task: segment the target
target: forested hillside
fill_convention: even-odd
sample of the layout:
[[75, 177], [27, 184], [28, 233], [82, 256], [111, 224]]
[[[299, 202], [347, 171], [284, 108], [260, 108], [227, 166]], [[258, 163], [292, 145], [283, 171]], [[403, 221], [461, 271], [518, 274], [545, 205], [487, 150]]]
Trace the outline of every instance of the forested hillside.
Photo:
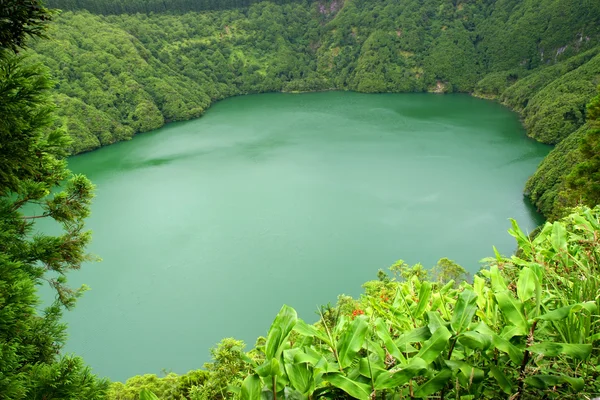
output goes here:
[[[498, 99], [520, 113], [529, 135], [543, 143], [558, 144], [575, 132], [576, 136], [556, 149], [528, 185], [527, 192], [538, 208], [548, 217], [559, 217], [567, 201], [558, 195], [567, 190], [566, 177], [584, 155], [577, 150], [585, 132], [586, 108], [600, 82], [600, 3], [595, 1], [556, 0], [480, 1], [407, 0], [302, 2], [246, 2], [242, 4], [223, 2], [170, 2], [114, 1], [56, 0], [50, 4], [69, 9], [86, 8], [94, 12], [119, 15], [95, 15], [86, 11], [62, 13], [52, 28], [52, 41], [39, 41], [29, 60], [47, 65], [57, 81], [55, 95], [61, 117], [58, 123], [74, 138], [71, 153], [85, 152], [162, 126], [165, 122], [199, 117], [215, 100], [240, 94], [275, 91], [352, 90], [363, 92], [469, 92], [482, 97]], [[237, 8], [219, 11], [187, 12], [192, 9]]]
[[[136, 13], [168, 13], [173, 12], [178, 13], [190, 11], [196, 11], [219, 10], [235, 8], [243, 8], [263, 0], [171, 0], [167, 1], [163, 0], [105, 0], [101, 1], [89, 0], [49, 0], [46, 2], [49, 7], [72, 11], [75, 10], [87, 10], [93, 13], [110, 15], [111, 14]], [[300, 0], [277, 0], [272, 2], [280, 5]]]

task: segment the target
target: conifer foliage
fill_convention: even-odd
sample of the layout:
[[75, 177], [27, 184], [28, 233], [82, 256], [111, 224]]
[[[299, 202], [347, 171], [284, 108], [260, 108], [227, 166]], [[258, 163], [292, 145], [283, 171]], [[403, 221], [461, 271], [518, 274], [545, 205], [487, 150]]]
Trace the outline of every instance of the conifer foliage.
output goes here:
[[[70, 270], [79, 268], [82, 262], [88, 259], [85, 249], [90, 237], [83, 227], [93, 193], [93, 186], [85, 177], [72, 175], [66, 168], [65, 149], [70, 139], [61, 131], [49, 129], [53, 121], [53, 108], [48, 92], [52, 84], [45, 69], [38, 65], [26, 64], [17, 51], [25, 46], [28, 36], [44, 37], [45, 24], [53, 15], [38, 0], [0, 2], [0, 246], [0, 399], [95, 399], [103, 397], [107, 383], [96, 378], [79, 358], [59, 355], [65, 340], [65, 327], [60, 320], [63, 309], [72, 307], [85, 288], [73, 290], [67, 286], [65, 274]], [[60, 233], [54, 236], [35, 233], [34, 222], [41, 218], [53, 219], [61, 228]], [[47, 307], [43, 308], [35, 287], [47, 282], [56, 292], [56, 301]], [[62, 185], [62, 190], [53, 189]]]

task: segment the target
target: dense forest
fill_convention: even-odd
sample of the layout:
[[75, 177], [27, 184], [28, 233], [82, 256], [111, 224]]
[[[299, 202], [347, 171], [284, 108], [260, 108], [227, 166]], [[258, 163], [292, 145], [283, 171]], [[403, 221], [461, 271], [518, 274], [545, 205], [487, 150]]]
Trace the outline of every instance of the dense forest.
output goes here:
[[[182, 2], [57, 0], [49, 4], [66, 9], [59, 16], [36, 0], [10, 0], [0, 4], [0, 342], [0, 399], [338, 399], [351, 398], [366, 399], [572, 399], [591, 398], [600, 393], [599, 308], [600, 222], [600, 170], [600, 3], [592, 0], [445, 0], [289, 2]], [[364, 286], [365, 292], [358, 300], [341, 296], [337, 304], [321, 307], [319, 321], [311, 326], [300, 319], [291, 307], [283, 306], [267, 333], [247, 353], [242, 342], [225, 338], [212, 352], [214, 361], [185, 375], [141, 376], [112, 384], [93, 375], [80, 357], [60, 355], [66, 338], [61, 312], [74, 306], [87, 287], [70, 288], [65, 276], [91, 258], [85, 250], [91, 235], [84, 227], [93, 196], [93, 185], [86, 177], [68, 172], [67, 155], [92, 150], [175, 121], [198, 117], [216, 100], [240, 94], [276, 91], [308, 91], [333, 89], [372, 92], [464, 92], [498, 100], [520, 113], [530, 137], [556, 146], [527, 184], [526, 194], [550, 220], [532, 236], [525, 235], [514, 220], [511, 232], [519, 249], [511, 258], [495, 254], [469, 282], [462, 267], [444, 258], [433, 271], [399, 262]], [[53, 219], [62, 230], [56, 235], [31, 234], [37, 218]], [[40, 313], [37, 286], [47, 283], [56, 293], [56, 301]]]
[[[89, 0], [51, 0], [46, 2], [49, 7], [66, 10], [87, 10], [93, 13], [98, 14], [152, 13], [199, 11], [218, 10], [249, 7], [252, 4], [260, 2], [262, 0], [171, 0], [167, 1], [161, 0], [105, 0], [101, 1]], [[272, 2], [280, 5], [294, 1], [296, 0], [278, 0]]]

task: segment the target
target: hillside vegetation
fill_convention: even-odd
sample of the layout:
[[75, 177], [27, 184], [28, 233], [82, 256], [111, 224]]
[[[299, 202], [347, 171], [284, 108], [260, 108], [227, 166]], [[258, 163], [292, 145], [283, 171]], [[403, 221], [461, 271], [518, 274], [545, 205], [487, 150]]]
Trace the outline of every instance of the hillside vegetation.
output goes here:
[[585, 156], [577, 149], [586, 133], [587, 106], [600, 82], [600, 3], [595, 1], [558, 0], [462, 1], [440, 0], [373, 1], [359, 0], [316, 2], [189, 2], [55, 0], [49, 4], [67, 9], [84, 9], [112, 15], [97, 15], [84, 11], [61, 13], [51, 33], [53, 40], [36, 42], [30, 60], [48, 65], [57, 82], [54, 95], [61, 118], [57, 122], [74, 138], [71, 153], [88, 151], [157, 128], [170, 121], [199, 117], [214, 101], [239, 94], [278, 91], [351, 90], [363, 92], [469, 92], [482, 97], [497, 99], [520, 113], [529, 136], [544, 143], [558, 144], [578, 132], [568, 143], [557, 147], [526, 187], [533, 203], [549, 218], [561, 216], [568, 201], [561, 194], [570, 190], [565, 178]]

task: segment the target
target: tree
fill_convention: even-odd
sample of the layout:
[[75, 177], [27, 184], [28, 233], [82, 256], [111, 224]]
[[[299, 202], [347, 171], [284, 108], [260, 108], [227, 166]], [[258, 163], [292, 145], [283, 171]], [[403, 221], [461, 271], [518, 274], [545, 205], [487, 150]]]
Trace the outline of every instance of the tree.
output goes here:
[[[63, 309], [72, 307], [85, 288], [73, 289], [67, 286], [66, 273], [90, 258], [85, 249], [91, 235], [83, 228], [93, 194], [93, 185], [84, 176], [71, 174], [66, 167], [66, 150], [69, 140], [63, 131], [50, 129], [53, 122], [53, 108], [48, 92], [52, 85], [46, 71], [38, 65], [27, 65], [15, 52], [24, 46], [27, 36], [43, 36], [46, 22], [53, 16], [38, 0], [0, 2], [0, 165], [0, 399], [97, 399], [103, 396], [108, 383], [95, 377], [79, 358], [59, 355], [65, 340], [65, 327], [60, 320]], [[47, 281], [56, 291], [56, 301], [41, 313], [36, 310], [40, 303], [35, 287]], [[40, 218], [51, 218], [63, 228], [59, 235], [34, 234], [34, 222]], [[55, 190], [61, 184], [62, 190]]]
[[442, 284], [445, 284], [451, 281], [455, 282], [455, 287], [457, 287], [464, 281], [468, 278], [468, 272], [461, 266], [452, 260], [444, 257], [439, 260], [436, 265], [433, 269], [433, 273], [435, 280]]
[[0, 47], [4, 48], [8, 48], [16, 52], [19, 47], [23, 47], [28, 36], [44, 37], [47, 24], [52, 18], [54, 12], [47, 9], [40, 0], [2, 0], [0, 3]]

